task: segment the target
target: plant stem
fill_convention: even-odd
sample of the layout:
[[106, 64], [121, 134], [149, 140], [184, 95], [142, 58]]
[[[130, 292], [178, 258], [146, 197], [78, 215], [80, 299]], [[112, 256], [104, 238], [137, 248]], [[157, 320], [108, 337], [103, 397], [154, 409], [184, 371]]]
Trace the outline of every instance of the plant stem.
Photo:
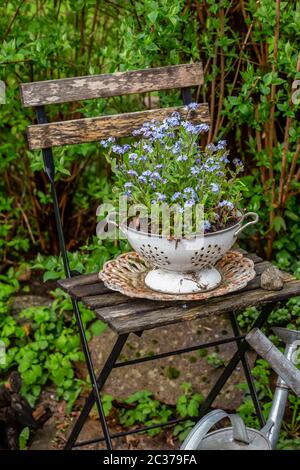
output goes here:
[[[271, 85], [270, 103], [271, 103], [269, 123], [267, 127], [267, 136], [266, 143], [269, 147], [269, 179], [271, 183], [271, 200], [269, 216], [269, 232], [267, 236], [268, 240], [267, 245], [267, 258], [270, 259], [272, 254], [273, 242], [275, 237], [275, 233], [273, 227], [273, 223], [275, 215], [275, 187], [274, 167], [273, 150], [275, 126], [275, 107], [276, 87], [275, 83]], [[274, 37], [273, 59], [272, 66], [272, 73], [276, 74], [278, 55], [278, 46], [280, 26], [280, 6], [281, 0], [276, 0], [276, 13]]]

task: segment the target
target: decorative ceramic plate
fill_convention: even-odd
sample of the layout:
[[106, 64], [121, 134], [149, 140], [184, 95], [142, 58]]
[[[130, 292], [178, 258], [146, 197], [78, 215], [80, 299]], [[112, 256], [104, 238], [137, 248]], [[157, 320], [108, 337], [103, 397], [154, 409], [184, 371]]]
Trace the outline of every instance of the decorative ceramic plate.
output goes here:
[[149, 270], [154, 268], [150, 264], [143, 259], [140, 255], [135, 252], [124, 253], [115, 259], [105, 263], [102, 270], [99, 274], [99, 278], [103, 281], [106, 287], [130, 297], [148, 299], [161, 301], [184, 300], [202, 300], [227, 294], [241, 289], [245, 287], [249, 281], [253, 279], [256, 275], [253, 261], [245, 257], [240, 253], [236, 251], [228, 251], [221, 260], [217, 262], [215, 266], [219, 271], [222, 277], [222, 282], [218, 287], [211, 291], [186, 294], [168, 294], [155, 291], [146, 286], [144, 280]]

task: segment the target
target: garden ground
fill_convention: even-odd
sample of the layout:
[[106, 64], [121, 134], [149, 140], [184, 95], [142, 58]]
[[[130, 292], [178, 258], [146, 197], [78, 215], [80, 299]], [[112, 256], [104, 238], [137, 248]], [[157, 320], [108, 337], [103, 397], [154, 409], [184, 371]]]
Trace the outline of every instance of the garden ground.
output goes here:
[[[203, 350], [201, 355], [196, 351], [134, 366], [113, 370], [104, 390], [104, 395], [110, 394], [117, 401], [126, 398], [135, 391], [147, 390], [153, 393], [154, 397], [162, 403], [174, 406], [182, 393], [181, 383], [192, 383], [193, 393], [200, 393], [205, 396], [223, 369], [223, 365], [232, 355], [236, 347], [232, 344], [225, 344], [216, 349]], [[231, 334], [230, 324], [227, 318], [222, 316], [215, 316], [200, 321], [196, 320], [144, 332], [142, 339], [132, 334], [125, 346], [120, 359], [127, 360], [142, 356], [157, 354], [167, 350], [187, 347], [198, 343], [213, 341]], [[57, 449], [62, 447], [88, 392], [87, 390], [79, 397], [72, 413], [68, 415], [66, 411], [66, 401], [55, 399], [55, 386], [45, 386], [40, 399], [40, 403], [48, 403], [54, 414], [43, 427], [30, 439], [29, 449]], [[180, 444], [172, 434], [172, 430], [164, 430], [157, 436], [148, 436], [147, 434], [133, 435], [115, 441], [118, 448], [125, 449], [137, 448], [154, 449], [178, 448]], [[243, 394], [236, 385], [244, 381], [243, 373], [240, 367], [233, 375], [221, 394], [215, 402], [213, 407], [220, 407], [230, 411], [235, 411], [242, 402]], [[33, 281], [30, 294], [14, 296], [12, 310], [16, 316], [26, 306], [50, 305], [51, 299], [48, 291], [36, 277]], [[97, 371], [101, 369], [115, 340], [115, 335], [109, 328], [99, 336], [93, 338], [90, 343], [90, 347]], [[80, 436], [80, 440], [88, 440], [99, 435], [100, 426], [96, 410], [93, 408], [91, 415]], [[112, 412], [108, 419], [112, 433], [123, 431], [124, 427], [120, 426]], [[75, 368], [77, 377], [83, 379], [88, 375], [84, 363], [78, 362]], [[81, 447], [83, 448], [103, 448], [103, 444]], [[48, 283], [48, 288], [54, 285]]]

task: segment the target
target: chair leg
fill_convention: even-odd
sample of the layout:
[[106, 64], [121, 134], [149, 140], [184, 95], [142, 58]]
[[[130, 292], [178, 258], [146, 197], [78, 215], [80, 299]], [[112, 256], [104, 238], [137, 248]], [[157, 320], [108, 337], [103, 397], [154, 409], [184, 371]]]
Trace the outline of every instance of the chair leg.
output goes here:
[[[103, 387], [113, 368], [115, 363], [121, 352], [123, 347], [127, 340], [129, 334], [119, 335], [110, 354], [107, 359], [97, 380], [97, 389], [99, 394]], [[71, 432], [67, 442], [64, 448], [66, 450], [71, 450], [73, 446], [74, 446], [83, 426], [95, 402], [95, 395], [92, 390], [89, 395], [73, 428]]]
[[[239, 348], [235, 354], [234, 354], [217, 381], [209, 393], [201, 407], [199, 412], [199, 416], [202, 417], [210, 408], [215, 399], [235, 369], [241, 358], [245, 353], [249, 347], [247, 342], [244, 339], [240, 344]], [[266, 306], [253, 324], [253, 328], [261, 328], [267, 319], [269, 315], [272, 310], [272, 306]]]
[[[246, 353], [240, 355], [240, 357], [246, 379], [249, 389], [250, 393], [261, 428], [266, 424], [265, 421], [257, 393], [254, 381], [248, 359]], [[230, 319], [231, 323], [233, 332], [236, 337], [240, 335], [240, 331], [236, 317], [234, 313], [230, 313]], [[239, 351], [240, 349], [241, 341], [239, 338], [236, 342]]]
[[75, 315], [78, 328], [80, 335], [81, 343], [83, 350], [88, 371], [92, 386], [93, 392], [92, 392], [96, 403], [100, 421], [103, 432], [106, 445], [108, 450], [112, 450], [112, 444], [110, 436], [108, 427], [106, 421], [103, 408], [100, 393], [97, 384], [97, 380], [94, 369], [84, 329], [77, 301], [72, 298], [73, 311]]

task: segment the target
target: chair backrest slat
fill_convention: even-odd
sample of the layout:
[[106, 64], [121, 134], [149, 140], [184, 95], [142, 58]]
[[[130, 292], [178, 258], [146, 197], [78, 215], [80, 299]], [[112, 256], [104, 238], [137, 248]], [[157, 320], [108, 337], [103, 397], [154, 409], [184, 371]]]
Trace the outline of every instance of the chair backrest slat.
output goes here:
[[[48, 148], [54, 146], [60, 146], [70, 144], [76, 144], [95, 141], [113, 136], [118, 138], [131, 135], [132, 131], [141, 127], [143, 123], [152, 119], [160, 121], [169, 116], [172, 112], [177, 111], [185, 118], [187, 114], [186, 108], [182, 106], [180, 107], [172, 107], [113, 115], [64, 121], [29, 126], [27, 130], [28, 141], [30, 149], [35, 149]], [[205, 123], [209, 124], [210, 120], [209, 115], [208, 105], [205, 103], [199, 105], [195, 111], [190, 112], [189, 121], [196, 123]]]
[[201, 62], [192, 64], [187, 64], [123, 72], [118, 72], [111, 74], [107, 74], [34, 82], [21, 84], [21, 99], [24, 107], [38, 106], [92, 99], [162, 90], [184, 88], [203, 84], [203, 71]]

